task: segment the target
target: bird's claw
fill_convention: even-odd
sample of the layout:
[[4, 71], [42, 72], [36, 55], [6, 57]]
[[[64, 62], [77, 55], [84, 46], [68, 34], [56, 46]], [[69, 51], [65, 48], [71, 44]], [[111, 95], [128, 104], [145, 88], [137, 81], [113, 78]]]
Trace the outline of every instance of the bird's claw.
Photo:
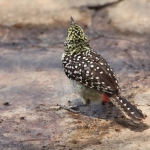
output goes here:
[[74, 113], [80, 113], [79, 108], [75, 106], [68, 106], [60, 105], [58, 104], [59, 107], [63, 109], [67, 110]]

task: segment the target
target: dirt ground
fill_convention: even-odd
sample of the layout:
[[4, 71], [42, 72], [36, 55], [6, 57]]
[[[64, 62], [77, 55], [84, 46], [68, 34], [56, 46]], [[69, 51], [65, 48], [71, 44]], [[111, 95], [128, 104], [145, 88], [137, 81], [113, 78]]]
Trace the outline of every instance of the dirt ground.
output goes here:
[[[150, 150], [150, 95], [150, 36], [147, 34], [137, 34], [134, 32], [120, 32], [111, 24], [111, 20], [108, 16], [108, 8], [117, 6], [117, 4], [113, 5], [112, 3], [117, 1], [94, 1], [91, 3], [87, 0], [87, 3], [75, 4], [66, 5], [60, 0], [63, 9], [60, 9], [60, 4], [52, 1], [45, 0], [41, 4], [39, 0], [34, 3], [27, 0], [25, 3], [21, 3], [17, 0], [13, 3], [8, 1], [0, 0], [1, 9], [0, 11], [2, 16], [0, 20], [0, 112], [0, 150], [103, 150]], [[138, 124], [134, 123], [131, 119], [127, 118], [119, 109], [114, 106], [106, 105], [102, 105], [101, 101], [98, 103], [94, 103], [87, 107], [80, 108], [81, 114], [75, 114], [62, 109], [58, 109], [57, 104], [68, 105], [68, 100], [73, 104], [80, 103], [80, 97], [73, 93], [70, 82], [63, 72], [61, 62], [61, 57], [64, 48], [63, 45], [67, 34], [67, 30], [69, 23], [71, 15], [77, 23], [82, 26], [88, 38], [93, 49], [100, 53], [109, 63], [113, 67], [118, 78], [122, 89], [122, 95], [126, 97], [147, 115], [147, 118]], [[48, 2], [54, 2], [49, 7], [53, 8], [49, 13], [48, 9]], [[30, 12], [33, 8], [37, 11]], [[58, 8], [59, 12], [55, 13]], [[63, 10], [63, 14], [60, 13]]]

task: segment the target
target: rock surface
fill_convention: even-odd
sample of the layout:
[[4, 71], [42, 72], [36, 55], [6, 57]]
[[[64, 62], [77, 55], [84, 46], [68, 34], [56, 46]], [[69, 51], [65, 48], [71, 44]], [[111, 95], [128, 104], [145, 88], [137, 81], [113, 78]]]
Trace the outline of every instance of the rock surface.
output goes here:
[[[107, 10], [113, 5], [105, 5], [103, 1], [82, 1], [76, 4], [72, 2], [69, 6], [67, 2], [65, 4], [61, 1], [54, 2], [46, 0], [42, 1], [28, 1], [22, 2], [18, 0], [14, 1], [0, 0], [1, 9], [0, 12], [1, 17], [0, 24], [0, 78], [1, 78], [0, 85], [0, 150], [21, 150], [25, 149], [30, 150], [77, 150], [81, 149], [86, 150], [102, 149], [109, 150], [124, 150], [128, 149], [149, 150], [150, 146], [149, 142], [150, 136], [150, 131], [149, 127], [150, 121], [150, 63], [150, 44], [148, 35], [141, 35], [130, 33], [120, 33], [111, 25]], [[124, 114], [118, 109], [109, 105], [101, 105], [101, 102], [85, 107], [80, 108], [81, 114], [75, 114], [59, 108], [57, 104], [67, 105], [70, 100], [72, 105], [80, 103], [80, 97], [73, 92], [69, 81], [62, 70], [61, 63], [61, 56], [63, 52], [63, 45], [67, 32], [67, 28], [69, 24], [70, 15], [74, 17], [75, 21], [83, 27], [92, 47], [104, 57], [114, 69], [118, 77], [122, 90], [122, 95], [126, 97], [146, 114], [147, 118], [138, 125], [128, 118], [124, 117]], [[49, 16], [48, 3], [50, 6], [52, 14], [57, 14], [58, 21], [51, 17], [52, 21], [48, 20]], [[68, 15], [61, 17], [62, 14], [58, 15], [63, 7]], [[38, 11], [34, 16], [29, 14]], [[111, 0], [106, 3], [116, 2]], [[6, 20], [1, 19], [6, 16]], [[59, 13], [55, 13], [57, 9]], [[35, 8], [36, 10], [31, 13]]]
[[150, 32], [150, 16], [149, 18], [150, 10], [150, 1], [144, 0], [126, 0], [119, 3], [119, 4], [114, 7], [111, 7], [107, 10], [109, 10], [109, 17], [111, 20], [113, 25], [118, 29], [123, 32], [131, 32], [141, 34], [149, 34]]

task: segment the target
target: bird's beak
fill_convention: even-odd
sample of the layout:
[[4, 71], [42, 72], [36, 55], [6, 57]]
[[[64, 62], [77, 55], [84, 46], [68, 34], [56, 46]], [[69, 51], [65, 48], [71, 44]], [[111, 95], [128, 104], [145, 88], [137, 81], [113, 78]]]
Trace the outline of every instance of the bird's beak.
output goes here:
[[71, 25], [74, 25], [75, 23], [73, 18], [71, 16]]

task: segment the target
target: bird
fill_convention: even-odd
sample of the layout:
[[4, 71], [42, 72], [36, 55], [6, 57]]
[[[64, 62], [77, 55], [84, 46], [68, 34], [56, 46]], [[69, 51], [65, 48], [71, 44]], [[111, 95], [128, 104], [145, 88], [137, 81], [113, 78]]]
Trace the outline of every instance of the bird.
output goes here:
[[[145, 117], [141, 110], [139, 110], [136, 106], [132, 104], [125, 98], [121, 96], [121, 90], [119, 84], [119, 83], [113, 69], [109, 64], [102, 56], [92, 49], [86, 36], [83, 30], [79, 25], [75, 23], [74, 19], [71, 16], [71, 23], [68, 29], [68, 31], [66, 39], [64, 43], [64, 51], [61, 58], [62, 62], [62, 66], [64, 71], [66, 75], [71, 81], [73, 85], [75, 92], [79, 94], [84, 105], [89, 105], [91, 101], [97, 101], [101, 99], [102, 97], [102, 102], [105, 103], [111, 102], [117, 107], [134, 121], [142, 121]], [[71, 110], [71, 109], [67, 107], [63, 107], [69, 109], [67, 110]]]

